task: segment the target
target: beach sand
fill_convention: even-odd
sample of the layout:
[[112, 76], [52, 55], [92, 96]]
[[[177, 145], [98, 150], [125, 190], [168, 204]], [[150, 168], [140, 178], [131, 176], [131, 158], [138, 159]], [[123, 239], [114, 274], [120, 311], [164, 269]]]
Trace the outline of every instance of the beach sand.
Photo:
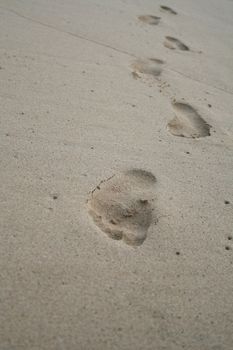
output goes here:
[[1, 101], [0, 174], [1, 197], [0, 202], [0, 285], [0, 350], [231, 350], [233, 342], [233, 110], [233, 2], [229, 0], [177, 0], [164, 2], [155, 0], [59, 0], [17, 1], [0, 0], [0, 97]]

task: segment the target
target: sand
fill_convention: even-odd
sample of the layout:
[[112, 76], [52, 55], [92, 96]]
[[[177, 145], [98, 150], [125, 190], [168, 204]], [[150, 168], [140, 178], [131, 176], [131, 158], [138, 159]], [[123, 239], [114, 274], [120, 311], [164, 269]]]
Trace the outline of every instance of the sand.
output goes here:
[[[0, 350], [7, 350], [231, 350], [233, 341], [233, 212], [233, 59], [233, 2], [229, 0], [177, 0], [164, 2], [155, 0], [66, 0], [8, 1], [0, 0], [0, 97], [1, 101], [0, 174], [1, 195], [0, 202], [0, 276]], [[145, 178], [148, 174], [156, 180], [151, 190]], [[92, 216], [87, 204], [92, 206]]]

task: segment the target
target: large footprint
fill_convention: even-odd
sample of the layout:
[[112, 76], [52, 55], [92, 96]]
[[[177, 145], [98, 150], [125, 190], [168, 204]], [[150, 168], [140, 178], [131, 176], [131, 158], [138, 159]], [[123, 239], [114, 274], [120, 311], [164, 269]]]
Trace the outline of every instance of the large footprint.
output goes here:
[[172, 14], [176, 15], [178, 13], [171, 8], [163, 5], [161, 5], [160, 8], [161, 10], [169, 13]]
[[156, 16], [148, 15], [140, 15], [142, 16], [138, 16], [138, 19], [143, 22], [151, 25], [158, 25], [160, 21], [161, 18]]
[[161, 60], [155, 58], [151, 58], [149, 59], [139, 60], [139, 59], [134, 62], [131, 66], [133, 69], [133, 73], [135, 74], [139, 73], [148, 74], [155, 76], [159, 76], [161, 74], [162, 70], [162, 64], [165, 62]]
[[102, 182], [92, 191], [91, 196], [87, 203], [89, 213], [96, 225], [111, 238], [118, 240], [122, 239], [126, 243], [133, 246], [141, 245], [147, 236], [147, 232], [152, 221], [153, 204], [153, 190], [156, 180], [152, 173], [139, 169], [133, 169], [114, 176]]
[[210, 127], [207, 123], [198, 113], [193, 107], [187, 104], [179, 102], [174, 102], [173, 107], [176, 115], [168, 124], [168, 129], [170, 133], [176, 136], [184, 137], [189, 138], [197, 138], [201, 137], [210, 136]]
[[189, 47], [180, 41], [180, 40], [170, 36], [167, 36], [165, 37], [164, 46], [170, 49], [177, 49], [185, 51], [189, 51]]

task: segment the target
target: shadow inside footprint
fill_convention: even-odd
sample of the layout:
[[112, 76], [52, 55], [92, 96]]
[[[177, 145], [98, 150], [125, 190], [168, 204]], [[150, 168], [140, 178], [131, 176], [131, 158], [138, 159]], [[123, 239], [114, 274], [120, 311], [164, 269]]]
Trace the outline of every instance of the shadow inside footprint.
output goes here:
[[185, 103], [175, 102], [173, 106], [176, 116], [168, 123], [168, 129], [170, 133], [176, 136], [184, 137], [189, 138], [198, 138], [208, 136], [210, 136], [210, 130], [211, 126], [201, 117], [193, 107]]
[[148, 15], [140, 15], [142, 16], [138, 16], [138, 19], [143, 22], [151, 25], [158, 25], [160, 21], [161, 18], [156, 16]]
[[146, 238], [148, 230], [152, 222], [153, 202], [153, 190], [156, 180], [152, 173], [139, 169], [132, 169], [101, 182], [92, 192], [91, 197], [87, 203], [89, 213], [96, 225], [111, 238], [118, 240], [122, 239], [127, 244], [134, 246], [141, 245]]
[[165, 62], [161, 60], [156, 58], [151, 58], [149, 59], [141, 60], [137, 60], [130, 66], [133, 68], [134, 74], [135, 72], [138, 73], [149, 74], [154, 76], [158, 76], [160, 75], [162, 71], [162, 67], [160, 66]]
[[164, 46], [170, 49], [177, 49], [185, 51], [189, 51], [189, 47], [180, 41], [180, 40], [170, 36], [167, 36], [165, 37]]
[[160, 8], [161, 10], [169, 13], [172, 14], [176, 15], [178, 13], [171, 8], [166, 6], [161, 5]]

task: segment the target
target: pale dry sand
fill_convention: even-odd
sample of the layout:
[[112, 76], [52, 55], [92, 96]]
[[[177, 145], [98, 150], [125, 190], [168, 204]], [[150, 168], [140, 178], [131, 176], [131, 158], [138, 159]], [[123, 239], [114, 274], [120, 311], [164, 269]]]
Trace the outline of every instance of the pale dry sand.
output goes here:
[[[0, 0], [0, 35], [1, 163], [0, 324], [0, 350], [213, 350], [231, 350], [233, 342], [233, 115], [233, 2], [229, 0], [177, 0], [164, 2], [155, 0], [55, 0]], [[151, 173], [157, 178], [152, 190], [153, 203], [144, 211], [135, 202], [148, 203], [141, 186], [125, 182], [123, 173], [132, 169]], [[110, 239], [123, 237], [127, 226], [133, 232], [134, 216], [124, 214], [128, 203], [139, 211], [134, 220], [146, 217], [140, 246], [134, 247], [121, 240]], [[110, 220], [113, 225], [123, 217], [127, 219], [120, 226], [120, 236], [115, 238], [107, 223], [107, 234], [101, 231], [101, 220]], [[96, 226], [89, 214], [86, 202], [95, 188], [100, 191], [99, 202], [90, 202], [98, 218]], [[122, 193], [117, 197], [112, 197], [104, 190], [111, 187]], [[114, 175], [122, 179], [120, 183], [101, 183]], [[110, 213], [107, 208], [115, 198], [114, 207]], [[159, 6], [171, 6], [176, 14]]]

